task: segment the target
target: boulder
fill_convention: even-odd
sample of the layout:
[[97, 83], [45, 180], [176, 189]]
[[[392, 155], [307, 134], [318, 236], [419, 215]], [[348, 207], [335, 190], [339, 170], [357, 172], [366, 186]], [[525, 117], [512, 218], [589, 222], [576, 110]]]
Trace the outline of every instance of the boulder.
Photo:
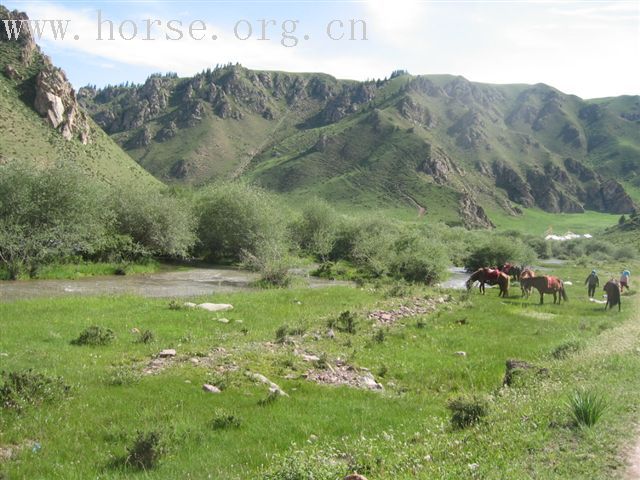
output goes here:
[[212, 312], [224, 311], [233, 309], [233, 305], [229, 304], [223, 304], [205, 303], [201, 303], [203, 304], [198, 304], [197, 307], [198, 308]]
[[162, 358], [166, 358], [173, 357], [176, 355], [176, 350], [174, 349], [164, 349], [166, 350], [162, 350], [158, 355], [158, 357]]
[[213, 385], [209, 384], [204, 384], [203, 387], [202, 387], [204, 391], [210, 393], [217, 394], [221, 393], [221, 390], [217, 387]]

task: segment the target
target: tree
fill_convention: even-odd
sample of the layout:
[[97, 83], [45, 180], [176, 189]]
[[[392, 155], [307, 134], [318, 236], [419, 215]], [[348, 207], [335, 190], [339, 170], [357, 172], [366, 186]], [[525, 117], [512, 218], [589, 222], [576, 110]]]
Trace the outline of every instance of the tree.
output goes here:
[[96, 183], [89, 181], [83, 173], [72, 167], [64, 165], [39, 168], [30, 163], [15, 160], [0, 166], [0, 262], [8, 271], [10, 278], [15, 279], [25, 270], [33, 277], [43, 263], [69, 256], [95, 251], [105, 239], [113, 219], [112, 212], [104, 207], [107, 192]]

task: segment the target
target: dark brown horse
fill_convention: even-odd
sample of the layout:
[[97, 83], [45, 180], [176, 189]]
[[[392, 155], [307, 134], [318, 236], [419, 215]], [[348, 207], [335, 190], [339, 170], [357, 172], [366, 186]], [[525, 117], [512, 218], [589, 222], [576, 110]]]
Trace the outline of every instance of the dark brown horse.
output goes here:
[[478, 281], [480, 284], [479, 288], [482, 294], [485, 294], [485, 284], [494, 285], [498, 285], [500, 289], [499, 297], [507, 297], [510, 283], [510, 276], [498, 270], [488, 268], [484, 268], [481, 268], [472, 273], [466, 283], [467, 290], [470, 290], [474, 282]]
[[619, 311], [621, 310], [621, 292], [620, 285], [617, 280], [611, 279], [605, 285], [603, 289], [606, 293], [607, 299], [605, 306], [605, 311], [608, 306], [611, 310], [617, 303]]
[[535, 272], [528, 268], [522, 270], [518, 279], [519, 280], [522, 293], [522, 297], [529, 298], [533, 288], [530, 284], [526, 289], [522, 282], [524, 279], [531, 278], [535, 277]]
[[540, 276], [538, 277], [534, 277], [526, 278], [521, 281], [521, 285], [526, 289], [535, 288], [540, 292], [540, 304], [544, 303], [543, 299], [545, 293], [554, 294], [554, 305], [556, 302], [560, 304], [562, 299], [566, 302], [568, 298], [565, 291], [563, 283], [558, 277], [552, 276]]

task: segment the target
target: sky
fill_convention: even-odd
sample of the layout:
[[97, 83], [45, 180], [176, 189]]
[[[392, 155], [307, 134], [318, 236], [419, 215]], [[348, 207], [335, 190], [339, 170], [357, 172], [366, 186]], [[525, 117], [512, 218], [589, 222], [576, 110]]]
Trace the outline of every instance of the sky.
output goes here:
[[[101, 86], [126, 82], [142, 83], [153, 72], [175, 72], [181, 76], [189, 76], [217, 64], [238, 63], [253, 69], [326, 72], [337, 77], [361, 80], [387, 77], [393, 70], [404, 69], [413, 74], [456, 74], [473, 81], [492, 83], [546, 83], [564, 92], [588, 98], [640, 93], [640, 1], [425, 1], [405, 0], [319, 1], [301, 0], [261, 1], [257, 0], [127, 1], [96, 2], [67, 0], [63, 1], [4, 1], [8, 8], [26, 11], [32, 20], [69, 20], [65, 40], [54, 39], [47, 25], [39, 43], [56, 65], [62, 67], [75, 87], [91, 84]], [[113, 40], [109, 39], [110, 27], [113, 23]], [[351, 20], [355, 30], [351, 37]]]

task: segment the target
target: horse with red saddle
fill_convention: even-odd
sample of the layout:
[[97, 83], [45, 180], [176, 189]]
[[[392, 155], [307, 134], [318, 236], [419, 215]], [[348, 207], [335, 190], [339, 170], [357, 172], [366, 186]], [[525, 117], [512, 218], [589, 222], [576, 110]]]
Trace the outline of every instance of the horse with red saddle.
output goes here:
[[479, 288], [482, 294], [485, 294], [485, 284], [494, 285], [498, 285], [500, 289], [499, 297], [508, 297], [508, 293], [510, 281], [509, 275], [496, 268], [483, 267], [472, 273], [466, 283], [467, 290], [470, 290], [474, 282], [479, 282]]

